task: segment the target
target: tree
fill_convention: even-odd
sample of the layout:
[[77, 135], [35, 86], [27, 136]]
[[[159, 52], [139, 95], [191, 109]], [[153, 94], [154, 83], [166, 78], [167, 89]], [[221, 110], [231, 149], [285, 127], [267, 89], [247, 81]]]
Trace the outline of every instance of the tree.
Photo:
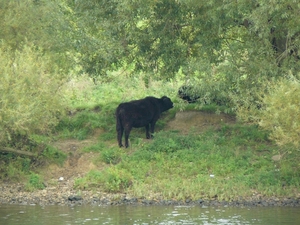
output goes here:
[[47, 54], [51, 59], [52, 63], [58, 66], [60, 70], [65, 72], [68, 71], [73, 60], [67, 53], [73, 52], [73, 31], [70, 22], [67, 17], [68, 13], [66, 6], [62, 2], [54, 0], [49, 1], [43, 0], [26, 0], [22, 1], [14, 0], [5, 0], [0, 2], [0, 23], [1, 27], [0, 32], [0, 38], [7, 47], [14, 51], [17, 50], [21, 50], [25, 44], [33, 45], [41, 51]]
[[203, 71], [203, 73], [211, 73], [211, 64], [218, 66], [227, 62], [230, 68], [225, 69], [235, 73], [239, 77], [251, 74], [248, 79], [258, 79], [252, 74], [263, 74], [269, 76], [276, 76], [283, 73], [291, 66], [296, 70], [299, 65], [298, 59], [299, 33], [299, 5], [294, 1], [273, 1], [269, 2], [261, 1], [209, 1], [201, 2], [193, 0], [187, 1], [172, 0], [152, 1], [130, 1], [126, 0], [120, 1], [91, 1], [69, 1], [70, 7], [74, 9], [77, 20], [77, 25], [82, 28], [87, 35], [81, 46], [81, 52], [86, 66], [92, 72], [101, 71], [103, 72], [114, 64], [119, 64], [124, 61], [128, 64], [135, 63], [135, 69], [150, 72], [163, 77], [171, 77], [182, 67], [187, 73], [192, 74], [196, 71]]
[[[252, 112], [270, 107], [265, 100], [277, 95], [271, 94], [268, 86], [270, 79], [276, 87], [277, 80], [293, 78], [296, 82], [299, 77], [300, 61], [299, 49], [300, 45], [300, 4], [293, 0], [250, 1], [246, 0], [232, 1], [167, 0], [160, 0], [156, 1], [146, 0], [98, 1], [90, 0], [73, 2], [69, 5], [74, 11], [78, 26], [83, 27], [89, 41], [82, 44], [79, 50], [81, 54], [83, 66], [88, 72], [104, 76], [106, 71], [113, 66], [134, 65], [135, 71], [144, 71], [150, 76], [157, 79], [172, 79], [180, 68], [191, 83], [196, 84], [197, 94], [207, 101], [215, 100], [224, 102], [240, 115], [238, 117], [258, 122], [255, 117], [256, 113], [250, 114], [245, 112]], [[272, 124], [265, 121], [264, 124]]]

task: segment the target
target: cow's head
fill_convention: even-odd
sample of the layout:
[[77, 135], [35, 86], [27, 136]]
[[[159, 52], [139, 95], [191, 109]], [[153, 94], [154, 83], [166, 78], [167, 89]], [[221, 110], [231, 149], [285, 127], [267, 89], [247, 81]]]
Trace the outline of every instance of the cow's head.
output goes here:
[[168, 96], [164, 96], [161, 98], [163, 102], [163, 111], [165, 111], [169, 109], [173, 108], [173, 103], [170, 98], [166, 97]]

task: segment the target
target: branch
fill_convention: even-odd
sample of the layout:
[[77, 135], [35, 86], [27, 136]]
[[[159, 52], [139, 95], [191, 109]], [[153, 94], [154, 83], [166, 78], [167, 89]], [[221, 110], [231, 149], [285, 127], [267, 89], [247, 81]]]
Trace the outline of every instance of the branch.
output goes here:
[[23, 155], [31, 157], [36, 157], [37, 155], [33, 153], [26, 151], [18, 150], [6, 147], [0, 147], [0, 152], [11, 153], [13, 153], [19, 155]]

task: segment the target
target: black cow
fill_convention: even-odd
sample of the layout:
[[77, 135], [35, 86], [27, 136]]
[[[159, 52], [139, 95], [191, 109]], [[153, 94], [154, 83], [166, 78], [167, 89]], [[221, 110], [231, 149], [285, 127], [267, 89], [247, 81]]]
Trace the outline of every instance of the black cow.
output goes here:
[[118, 143], [121, 148], [123, 146], [122, 141], [123, 132], [125, 131], [125, 145], [126, 149], [129, 146], [128, 141], [129, 135], [132, 128], [144, 127], [146, 128], [146, 138], [148, 139], [152, 138], [149, 132], [149, 125], [151, 125], [151, 133], [154, 133], [154, 127], [162, 112], [166, 111], [173, 107], [173, 104], [169, 97], [164, 96], [161, 98], [157, 98], [149, 96], [143, 99], [122, 103], [117, 107], [116, 112], [116, 126]]

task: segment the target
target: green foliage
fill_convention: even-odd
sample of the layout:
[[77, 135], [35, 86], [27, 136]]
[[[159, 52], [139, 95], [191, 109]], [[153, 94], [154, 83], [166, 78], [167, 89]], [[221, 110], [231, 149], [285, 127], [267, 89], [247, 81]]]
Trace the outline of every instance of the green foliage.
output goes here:
[[19, 181], [21, 180], [23, 176], [30, 172], [31, 166], [31, 161], [29, 158], [13, 157], [13, 155], [10, 155], [6, 156], [0, 155], [0, 180]]
[[187, 150], [193, 148], [195, 148], [197, 144], [198, 143], [193, 140], [194, 139], [193, 135], [185, 136], [181, 136], [176, 133], [172, 132], [166, 132], [162, 131], [155, 134], [155, 140], [150, 144], [145, 146], [144, 148], [149, 151], [156, 152], [161, 152], [170, 153], [175, 152], [178, 150]]
[[59, 165], [63, 165], [63, 164], [67, 157], [67, 155], [63, 152], [54, 147], [50, 146], [47, 146], [42, 153], [42, 156], [46, 158], [48, 162], [53, 162]]
[[121, 161], [121, 157], [123, 152], [123, 150], [119, 148], [109, 148], [111, 149], [107, 149], [101, 152], [101, 160], [104, 162], [108, 164], [116, 164]]
[[5, 48], [3, 44], [0, 47], [0, 62], [1, 66], [0, 79], [0, 93], [1, 97], [0, 104], [0, 142], [4, 145], [9, 142], [19, 140], [13, 140], [13, 137], [19, 135], [29, 135], [35, 133], [45, 133], [50, 131], [58, 122], [59, 118], [63, 113], [63, 105], [61, 93], [58, 89], [62, 83], [58, 74], [49, 73], [50, 67], [50, 63], [41, 51], [37, 51], [34, 46], [26, 46], [20, 51], [13, 52]]
[[112, 167], [104, 171], [103, 178], [105, 182], [104, 185], [104, 189], [105, 191], [114, 192], [118, 192], [123, 190], [129, 187], [132, 183], [132, 178], [131, 174], [126, 171], [127, 170], [116, 168], [118, 167]]
[[37, 46], [38, 49], [43, 49], [43, 53], [46, 53], [52, 63], [52, 68], [48, 68], [44, 71], [50, 71], [55, 68], [59, 67], [60, 71], [67, 72], [70, 68], [70, 63], [75, 61], [70, 55], [73, 49], [71, 48], [73, 42], [69, 39], [73, 37], [74, 31], [72, 26], [67, 16], [68, 12], [67, 6], [64, 5], [62, 1], [49, 1], [43, 0], [35, 1], [27, 0], [21, 1], [14, 0], [8, 1], [4, 0], [0, 4], [1, 11], [0, 15], [1, 27], [0, 33], [1, 41], [4, 41], [6, 47], [13, 50], [22, 50], [26, 44]]
[[[177, 132], [167, 131], [157, 132], [152, 142], [140, 145], [138, 150], [126, 155], [121, 155], [121, 160], [118, 164], [113, 165], [101, 172], [93, 172], [78, 181], [77, 188], [84, 188], [98, 187], [106, 191], [116, 192], [122, 190], [126, 187], [126, 192], [131, 193], [138, 197], [146, 196], [150, 193], [155, 193], [165, 199], [171, 198], [182, 199], [190, 198], [194, 199], [205, 198], [210, 199], [217, 195], [219, 200], [233, 200], [238, 196], [251, 196], [253, 190], [270, 197], [276, 193], [282, 196], [299, 185], [298, 165], [297, 160], [283, 161], [274, 165], [270, 157], [280, 149], [268, 141], [268, 136], [266, 132], [259, 130], [257, 126], [238, 125], [224, 126], [218, 130], [212, 130], [199, 134], [191, 133], [187, 135], [183, 135]], [[107, 157], [115, 154], [116, 149], [112, 149], [103, 155]], [[288, 155], [288, 159], [292, 159], [293, 155]], [[281, 189], [284, 183], [287, 189]], [[291, 166], [295, 169], [290, 170]], [[210, 175], [214, 175], [213, 179]]]
[[236, 144], [246, 144], [251, 142], [254, 143], [268, 143], [269, 139], [269, 137], [268, 132], [258, 129], [257, 125], [246, 126], [241, 124], [238, 124], [234, 126], [225, 125], [221, 128], [219, 138], [220, 136], [220, 144], [222, 143], [222, 139], [224, 142], [228, 141], [228, 137], [229, 138]]
[[[253, 81], [258, 81], [260, 76], [276, 76], [280, 70], [284, 70], [292, 68], [296, 70], [300, 66], [296, 59], [299, 42], [299, 17], [298, 13], [299, 5], [294, 1], [290, 0], [283, 3], [279, 2], [268, 4], [262, 1], [250, 2], [246, 0], [235, 2], [218, 2], [208, 1], [199, 3], [198, 1], [176, 1], [172, 0], [156, 1], [87, 1], [81, 2], [67, 1], [68, 5], [74, 14], [73, 20], [76, 25], [83, 29], [82, 42], [78, 44], [78, 48], [81, 53], [83, 66], [90, 74], [99, 75], [105, 75], [106, 69], [112, 66], [130, 65], [134, 64], [134, 71], [146, 71], [153, 75], [168, 78], [183, 68], [188, 77], [192, 77], [199, 71], [208, 78], [214, 78], [216, 69], [225, 73], [229, 86], [234, 82], [238, 89], [242, 90], [246, 84], [252, 86]], [[281, 64], [280, 68], [275, 65]], [[288, 54], [291, 50], [293, 54]]]
[[76, 179], [75, 182], [74, 186], [75, 188], [84, 189], [88, 188], [99, 187], [101, 185], [102, 179], [102, 172], [94, 170], [91, 170], [85, 177]]
[[61, 119], [56, 127], [56, 131], [60, 132], [60, 136], [65, 137], [70, 137], [82, 140], [87, 138], [87, 136], [92, 134], [96, 128], [99, 128], [101, 124], [100, 120], [102, 120], [99, 118], [103, 118], [99, 112], [95, 112], [91, 110], [84, 110], [76, 112], [75, 111], [75, 115], [72, 115], [66, 116]]
[[[132, 1], [125, 0], [97, 1], [90, 0], [82, 1], [65, 0], [61, 1], [19, 1], [13, 0], [0, 2], [0, 43], [0, 144], [12, 146], [33, 152], [36, 145], [48, 143], [39, 135], [48, 134], [55, 127], [59, 137], [70, 137], [82, 140], [98, 129], [104, 132], [100, 139], [106, 143], [93, 146], [84, 151], [101, 151], [101, 160], [112, 165], [102, 172], [93, 171], [76, 183], [78, 188], [95, 187], [108, 191], [116, 192], [127, 189], [143, 197], [148, 192], [161, 193], [165, 198], [211, 197], [217, 194], [219, 198], [230, 199], [241, 194], [251, 195], [250, 188], [266, 195], [276, 193], [280, 195], [299, 187], [299, 164], [295, 162], [298, 156], [295, 147], [299, 148], [299, 91], [298, 72], [300, 67], [299, 54], [300, 39], [299, 12], [300, 5], [295, 0], [265, 2], [261, 1], [198, 1], [194, 0]], [[216, 112], [237, 112], [240, 119], [258, 124], [268, 132], [262, 131], [255, 126], [225, 126], [218, 130], [211, 130], [204, 133], [184, 136], [175, 132], [157, 132], [153, 141], [145, 142], [141, 138], [133, 140], [140, 149], [125, 156], [114, 148], [107, 148], [106, 142], [115, 139], [115, 126], [114, 111], [119, 103], [144, 97], [148, 95], [159, 97], [167, 94], [174, 102], [176, 106], [158, 121], [157, 131], [170, 119], [175, 116], [176, 110], [191, 107]], [[31, 160], [0, 154], [0, 177], [4, 179], [18, 179], [30, 171]], [[177, 96], [178, 87], [182, 84], [192, 84], [200, 98], [197, 104], [186, 106]], [[62, 164], [66, 155], [48, 145], [42, 155], [46, 158]], [[276, 163], [270, 160], [272, 154], [287, 152], [283, 161]], [[38, 185], [40, 179], [32, 173], [29, 190]], [[68, 105], [70, 115], [62, 117], [65, 110], [64, 104]], [[296, 78], [280, 79], [287, 74], [293, 74]], [[269, 137], [276, 141], [280, 148], [269, 141]], [[70, 73], [72, 74], [67, 84], [63, 85]], [[133, 133], [145, 131], [134, 129]], [[283, 182], [287, 189], [282, 189]]]
[[40, 189], [40, 190], [45, 188], [45, 185], [44, 185], [42, 177], [40, 175], [33, 173], [32, 172], [29, 176], [28, 181], [25, 185], [25, 189], [28, 191], [33, 191], [39, 189]]
[[132, 182], [132, 177], [126, 170], [117, 168], [118, 167], [111, 167], [101, 172], [93, 170], [88, 173], [84, 178], [80, 178], [75, 181], [75, 187], [82, 189], [87, 187], [92, 188], [97, 188], [102, 187], [104, 191], [111, 192], [118, 192], [122, 191], [130, 186]]
[[270, 138], [275, 141], [278, 145], [282, 146], [292, 144], [296, 147], [300, 146], [299, 137], [300, 127], [299, 106], [300, 102], [298, 97], [300, 93], [300, 85], [298, 80], [294, 78], [289, 79], [285, 78], [277, 81], [266, 82], [265, 86], [268, 86], [268, 91], [261, 95], [260, 100], [260, 107], [255, 106], [249, 107], [240, 107], [237, 114], [242, 120], [247, 121], [258, 124], [261, 128], [266, 130], [270, 132]]
[[281, 145], [292, 144], [298, 148], [300, 145], [299, 132], [300, 134], [300, 116], [299, 112], [300, 100], [300, 84], [298, 80], [282, 80], [281, 82], [277, 82], [270, 87], [270, 91], [263, 100], [264, 106], [265, 104], [265, 109], [260, 112], [260, 118], [259, 125], [265, 129], [271, 131], [271, 138], [276, 141], [277, 144]]

